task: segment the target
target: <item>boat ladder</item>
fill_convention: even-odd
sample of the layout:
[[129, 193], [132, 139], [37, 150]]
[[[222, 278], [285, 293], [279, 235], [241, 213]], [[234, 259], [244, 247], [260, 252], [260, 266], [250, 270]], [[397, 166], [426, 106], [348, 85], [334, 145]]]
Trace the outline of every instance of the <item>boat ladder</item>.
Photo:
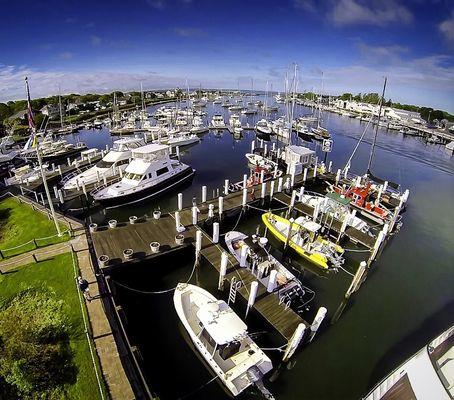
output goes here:
[[242, 286], [242, 282], [241, 281], [237, 281], [236, 277], [232, 277], [230, 284], [230, 287], [228, 300], [227, 304], [234, 303], [235, 303], [237, 291]]

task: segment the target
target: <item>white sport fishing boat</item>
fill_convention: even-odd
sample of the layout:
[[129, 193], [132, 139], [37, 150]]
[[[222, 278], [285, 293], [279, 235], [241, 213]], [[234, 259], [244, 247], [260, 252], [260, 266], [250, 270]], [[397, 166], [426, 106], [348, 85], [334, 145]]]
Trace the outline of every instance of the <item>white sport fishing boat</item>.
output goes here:
[[255, 128], [257, 131], [258, 132], [266, 135], [270, 135], [273, 133], [271, 124], [265, 119], [262, 119], [258, 121], [255, 127]]
[[180, 282], [175, 290], [173, 299], [176, 312], [189, 335], [195, 347], [226, 388], [233, 396], [237, 396], [254, 383], [272, 398], [271, 394], [263, 387], [262, 379], [265, 374], [272, 370], [272, 362], [250, 337], [247, 330], [247, 326], [224, 301], [218, 300], [208, 292], [200, 287]]
[[64, 190], [75, 190], [83, 185], [88, 187], [98, 182], [105, 179], [109, 180], [119, 174], [120, 170], [124, 170], [130, 162], [132, 151], [133, 150], [145, 145], [144, 140], [137, 138], [123, 138], [115, 141], [111, 150], [94, 166], [78, 174], [74, 174], [64, 178], [62, 181]]
[[195, 134], [185, 131], [186, 132], [181, 132], [168, 138], [167, 143], [168, 146], [175, 147], [181, 147], [200, 142], [200, 141], [199, 137]]
[[203, 120], [200, 116], [194, 116], [193, 120], [192, 121], [192, 126], [190, 130], [191, 133], [194, 134], [199, 134], [208, 131], [208, 127], [205, 126]]
[[258, 154], [252, 153], [246, 153], [245, 156], [250, 164], [256, 166], [263, 168], [269, 171], [273, 171], [277, 166], [277, 163], [273, 161]]
[[[259, 238], [254, 234], [251, 238], [241, 232], [233, 231], [225, 233], [225, 242], [230, 252], [240, 264], [242, 248], [247, 245], [247, 254], [244, 267], [249, 269], [259, 282], [263, 284], [269, 292], [275, 292], [279, 295], [280, 302], [293, 309], [298, 312], [310, 301], [314, 298], [315, 294], [313, 291], [303, 286], [299, 280], [279, 261], [266, 251], [265, 247], [268, 241], [266, 238]], [[306, 300], [307, 294], [310, 298]], [[273, 275], [276, 276], [270, 280]]]
[[160, 195], [169, 190], [182, 183], [193, 176], [194, 171], [191, 167], [176, 160], [169, 157], [169, 145], [149, 144], [148, 145], [132, 150], [132, 161], [126, 168], [120, 181], [109, 185], [98, 188], [90, 193], [95, 200], [105, 205], [123, 205], [133, 203], [148, 198]]

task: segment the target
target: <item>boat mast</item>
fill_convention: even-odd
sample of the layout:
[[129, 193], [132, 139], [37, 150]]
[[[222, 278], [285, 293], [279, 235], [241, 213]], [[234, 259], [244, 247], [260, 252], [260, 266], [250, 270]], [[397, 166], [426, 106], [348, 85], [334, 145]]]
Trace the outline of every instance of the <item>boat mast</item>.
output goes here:
[[[63, 118], [62, 109], [61, 94], [60, 85], [58, 86], [59, 88], [59, 106], [60, 116], [61, 128], [63, 128]], [[27, 86], [28, 88], [28, 84], [27, 82]]]
[[382, 95], [379, 102], [379, 108], [377, 124], [376, 123], [374, 138], [372, 143], [370, 155], [367, 169], [367, 173], [370, 174], [370, 170], [374, 154], [376, 141], [377, 137], [380, 120], [383, 101], [385, 94], [386, 87], [387, 83], [387, 77], [385, 77], [384, 80]]

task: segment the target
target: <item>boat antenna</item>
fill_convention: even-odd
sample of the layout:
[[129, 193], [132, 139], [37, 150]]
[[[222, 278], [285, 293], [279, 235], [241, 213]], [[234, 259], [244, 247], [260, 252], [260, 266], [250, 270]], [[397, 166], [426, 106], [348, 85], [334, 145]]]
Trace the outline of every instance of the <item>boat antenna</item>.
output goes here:
[[370, 155], [367, 170], [367, 174], [371, 174], [370, 170], [374, 154], [376, 141], [377, 137], [380, 120], [382, 107], [386, 88], [387, 82], [387, 77], [385, 77], [384, 80], [382, 95], [379, 102], [379, 107], [378, 118], [377, 123], [375, 129], [374, 139], [372, 143]]

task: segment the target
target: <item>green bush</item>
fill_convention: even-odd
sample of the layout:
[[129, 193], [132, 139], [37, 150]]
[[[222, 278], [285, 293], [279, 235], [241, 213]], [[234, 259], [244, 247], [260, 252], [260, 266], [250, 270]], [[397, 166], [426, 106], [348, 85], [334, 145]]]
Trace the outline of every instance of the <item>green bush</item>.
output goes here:
[[73, 361], [73, 355], [69, 343], [69, 326], [68, 319], [63, 311], [64, 301], [55, 299], [55, 295], [48, 291], [32, 289], [28, 289], [20, 292], [5, 304], [0, 311], [0, 378], [10, 386], [10, 390], [16, 390], [18, 397], [31, 399], [38, 398], [65, 398], [65, 386], [76, 382], [77, 371]]

